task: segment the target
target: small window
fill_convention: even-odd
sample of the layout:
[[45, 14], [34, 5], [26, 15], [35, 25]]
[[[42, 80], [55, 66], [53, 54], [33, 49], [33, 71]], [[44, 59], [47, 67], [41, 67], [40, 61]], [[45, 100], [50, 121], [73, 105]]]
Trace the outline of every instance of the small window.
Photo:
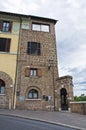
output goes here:
[[50, 30], [50, 26], [45, 24], [42, 24], [38, 23], [40, 24], [34, 23], [32, 25], [32, 30], [39, 31], [49, 32]]
[[8, 21], [0, 21], [0, 30], [4, 32], [11, 32], [12, 26], [12, 22]]
[[4, 21], [2, 27], [2, 31], [6, 32], [10, 31], [9, 30], [10, 23], [6, 21]]
[[11, 39], [5, 38], [0, 38], [0, 51], [5, 52], [9, 52], [10, 50], [10, 45]]
[[30, 71], [30, 76], [37, 76], [37, 69], [35, 69], [31, 68]]
[[25, 77], [29, 77], [30, 76], [35, 77], [36, 76], [41, 77], [42, 75], [42, 70], [39, 68], [32, 68], [26, 67], [25, 70]]
[[0, 79], [0, 94], [5, 94], [5, 82], [4, 81]]
[[28, 98], [31, 99], [38, 99], [38, 91], [35, 89], [31, 89], [28, 94]]
[[33, 55], [40, 55], [40, 43], [34, 42], [28, 42], [28, 48], [27, 53]]

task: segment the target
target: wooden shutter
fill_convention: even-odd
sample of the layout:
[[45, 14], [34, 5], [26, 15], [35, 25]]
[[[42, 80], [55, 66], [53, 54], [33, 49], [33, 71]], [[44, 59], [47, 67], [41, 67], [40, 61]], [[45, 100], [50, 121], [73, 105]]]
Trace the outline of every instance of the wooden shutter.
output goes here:
[[0, 32], [2, 29], [2, 25], [3, 21], [1, 19], [0, 21]]
[[41, 77], [42, 76], [42, 72], [41, 69], [38, 69], [38, 77]]
[[9, 25], [9, 30], [11, 33], [12, 29], [12, 22], [10, 22]]
[[28, 77], [30, 76], [30, 69], [31, 68], [27, 67], [25, 69], [25, 76]]
[[10, 51], [10, 47], [11, 39], [6, 39], [6, 49], [5, 47], [6, 52], [9, 52]]

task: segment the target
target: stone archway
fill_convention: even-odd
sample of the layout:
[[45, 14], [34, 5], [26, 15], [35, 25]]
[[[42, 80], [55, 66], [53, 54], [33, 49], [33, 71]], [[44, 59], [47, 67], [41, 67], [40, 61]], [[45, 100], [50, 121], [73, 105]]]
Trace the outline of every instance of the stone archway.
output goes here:
[[0, 91], [2, 91], [0, 95], [1, 99], [0, 97], [0, 108], [8, 108], [9, 106], [9, 99], [11, 98], [13, 97], [11, 97], [13, 93], [11, 93], [11, 91], [10, 86], [14, 84], [13, 83], [12, 79], [7, 73], [0, 71], [0, 81], [2, 81], [1, 84], [2, 82], [1, 87], [4, 87], [0, 89], [3, 89]]
[[0, 71], [0, 79], [1, 79], [5, 82], [6, 86], [7, 87], [11, 85], [12, 84], [13, 84], [12, 78], [6, 73], [1, 71]]
[[62, 88], [60, 91], [61, 104], [61, 110], [68, 110], [68, 106], [67, 97], [67, 92], [65, 88]]

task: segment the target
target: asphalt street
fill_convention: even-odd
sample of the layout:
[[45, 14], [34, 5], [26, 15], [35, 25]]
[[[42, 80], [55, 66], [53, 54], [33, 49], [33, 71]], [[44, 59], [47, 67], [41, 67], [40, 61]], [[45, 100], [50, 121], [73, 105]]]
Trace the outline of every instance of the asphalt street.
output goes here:
[[8, 116], [2, 115], [0, 115], [0, 130], [76, 130], [71, 128], [61, 126], [48, 123], [46, 123], [38, 121], [26, 119], [15, 117]]

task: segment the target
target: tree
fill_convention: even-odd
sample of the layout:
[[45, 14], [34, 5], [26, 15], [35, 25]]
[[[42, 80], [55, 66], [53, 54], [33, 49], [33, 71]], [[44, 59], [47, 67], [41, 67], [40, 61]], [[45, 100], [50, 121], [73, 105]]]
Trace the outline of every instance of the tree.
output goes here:
[[81, 96], [76, 96], [74, 97], [74, 101], [86, 101], [86, 95], [84, 94], [79, 95]]

